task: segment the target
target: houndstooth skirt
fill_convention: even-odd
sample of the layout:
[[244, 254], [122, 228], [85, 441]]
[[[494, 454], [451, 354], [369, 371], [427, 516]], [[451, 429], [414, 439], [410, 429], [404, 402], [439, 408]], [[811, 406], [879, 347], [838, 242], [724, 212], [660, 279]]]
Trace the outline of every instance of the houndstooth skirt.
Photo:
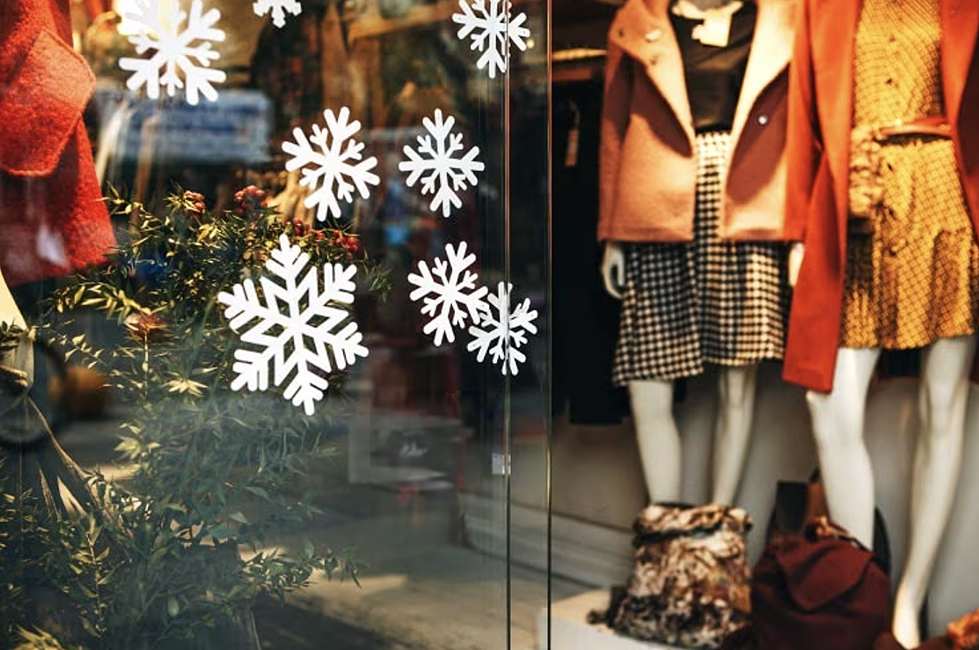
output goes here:
[[767, 359], [782, 359], [789, 298], [786, 263], [787, 246], [780, 242], [725, 242], [718, 237], [718, 224], [723, 195], [723, 172], [731, 134], [724, 132], [707, 132], [696, 136], [698, 171], [693, 242], [629, 244], [626, 254], [626, 283], [613, 369], [613, 380], [618, 386], [641, 380], [670, 380], [702, 374], [705, 364], [728, 366], [752, 365]]

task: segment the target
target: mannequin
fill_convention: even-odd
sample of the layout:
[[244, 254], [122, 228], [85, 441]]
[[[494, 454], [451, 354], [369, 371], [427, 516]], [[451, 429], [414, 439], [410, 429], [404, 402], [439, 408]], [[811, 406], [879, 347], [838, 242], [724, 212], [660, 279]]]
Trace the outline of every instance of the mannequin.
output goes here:
[[[651, 501], [676, 502], [681, 500], [681, 484], [682, 450], [679, 433], [672, 412], [674, 389], [673, 381], [646, 380], [629, 382], [628, 390], [632, 415], [637, 434], [640, 458]], [[711, 502], [725, 504], [734, 503], [750, 440], [754, 404], [757, 364], [743, 367], [728, 367], [719, 369], [718, 395], [719, 411], [715, 426], [712, 460]], [[620, 242], [607, 242], [601, 271], [607, 292], [618, 300], [623, 298], [621, 289], [625, 284], [625, 253]]]
[[[630, 342], [628, 336], [662, 339], [664, 348], [697, 347], [697, 361], [677, 371], [616, 372], [615, 381], [627, 386], [647, 490], [652, 502], [675, 502], [681, 500], [681, 439], [672, 413], [674, 379], [700, 374], [705, 363], [719, 367], [719, 409], [714, 431], [711, 502], [722, 504], [734, 503], [750, 439], [758, 364], [764, 359], [781, 357], [782, 326], [787, 309], [780, 180], [784, 142], [784, 97], [777, 91], [786, 85], [785, 70], [791, 49], [794, 3], [763, 0], [749, 5], [727, 0], [699, 0], [679, 4], [668, 0], [646, 0], [643, 13], [633, 12], [628, 23], [615, 23], [609, 38], [629, 39], [628, 28], [636, 25], [660, 50], [650, 52], [624, 46], [628, 53], [653, 65], [645, 70], [670, 106], [663, 114], [651, 114], [656, 108], [632, 107], [630, 118], [615, 122], [619, 94], [628, 94], [635, 105], [642, 89], [619, 87], [617, 50], [612, 50], [606, 81], [606, 104], [603, 131], [602, 212], [598, 234], [605, 247], [601, 271], [607, 293], [624, 302], [616, 365], [641, 346]], [[661, 293], [663, 302], [671, 302], [673, 288], [638, 280], [638, 267], [645, 275], [668, 274], [674, 270], [661, 271], [657, 262], [632, 262], [634, 277], [629, 278], [630, 254], [643, 258], [674, 255], [679, 246], [702, 251], [707, 245], [714, 274], [735, 276], [741, 263], [735, 257], [753, 246], [750, 260], [764, 260], [751, 281], [760, 284], [736, 288], [739, 304], [757, 295], [777, 296], [771, 303], [739, 316], [737, 307], [710, 302], [729, 300], [725, 289], [707, 293], [715, 275], [699, 266], [691, 274], [711, 277], [691, 280], [696, 306], [679, 316], [642, 293]], [[714, 98], [698, 89], [710, 86], [711, 78], [691, 77], [712, 48], [733, 51], [739, 44], [723, 35], [717, 40], [705, 35], [714, 18], [696, 21], [697, 15], [714, 16], [756, 10], [754, 29], [748, 36], [747, 64], [737, 72], [728, 71], [739, 90], [733, 98], [733, 121], [710, 116]], [[701, 155], [718, 155], [700, 144], [716, 129], [732, 139], [721, 150], [719, 223], [705, 235], [712, 243], [704, 244], [697, 226], [708, 189], [701, 187]], [[627, 145], [607, 155], [606, 140], [618, 144], [629, 140], [637, 112], [671, 150], [668, 154], [655, 150], [648, 157], [657, 162], [624, 183], [626, 162], [616, 157]], [[722, 329], [753, 330], [756, 318], [766, 323], [771, 341], [747, 352], [705, 352], [700, 322], [718, 312], [726, 325], [709, 324]], [[694, 41], [699, 28], [703, 49], [691, 48], [679, 31], [674, 38], [667, 12], [677, 16], [680, 4], [693, 5]], [[645, 321], [629, 335], [629, 320], [645, 320], [650, 302], [654, 311], [663, 308], [655, 335], [644, 333]], [[678, 197], [657, 188], [661, 179], [685, 179], [688, 196]], [[733, 188], [762, 187], [766, 198], [733, 196]], [[690, 315], [694, 324], [673, 342], [674, 325]], [[685, 129], [679, 136], [669, 132], [670, 122], [678, 119]], [[664, 161], [665, 154], [684, 159], [672, 169]], [[737, 221], [750, 211], [752, 224]], [[631, 217], [628, 228], [615, 227]]]
[[[898, 5], [877, 0], [839, 0], [818, 6], [807, 0], [797, 40], [790, 92], [788, 217], [793, 238], [806, 242], [790, 253], [790, 282], [797, 284], [785, 361], [785, 377], [810, 389], [807, 395], [830, 516], [869, 548], [873, 542], [874, 479], [863, 435], [868, 388], [882, 348], [921, 347], [923, 366], [918, 404], [920, 425], [911, 478], [909, 550], [896, 596], [893, 635], [906, 648], [920, 644], [918, 618], [952, 506], [960, 470], [970, 371], [977, 348], [976, 281], [973, 267], [978, 193], [975, 180], [961, 177], [960, 169], [976, 169], [970, 141], [975, 137], [974, 115], [979, 106], [976, 88], [965, 83], [977, 65], [971, 59], [979, 14], [976, 3], [957, 3], [947, 0], [918, 0]], [[883, 200], [875, 200], [866, 229], [852, 200], [848, 161], [857, 160], [850, 149], [868, 115], [903, 120], [896, 134], [881, 129], [876, 137], [885, 165], [881, 170]], [[919, 71], [876, 85], [877, 61], [887, 61]], [[934, 268], [925, 292], [910, 283], [920, 267]], [[915, 84], [913, 98], [902, 105], [901, 84]], [[877, 321], [873, 337], [860, 332], [868, 315]], [[922, 234], [936, 219], [945, 222], [937, 235]], [[904, 233], [887, 249], [881, 243], [895, 233]], [[904, 202], [905, 187], [913, 187], [914, 202]], [[927, 328], [914, 323], [923, 309]], [[890, 36], [881, 39], [875, 25]], [[873, 280], [862, 277], [869, 268]], [[832, 106], [832, 116], [822, 108]]]

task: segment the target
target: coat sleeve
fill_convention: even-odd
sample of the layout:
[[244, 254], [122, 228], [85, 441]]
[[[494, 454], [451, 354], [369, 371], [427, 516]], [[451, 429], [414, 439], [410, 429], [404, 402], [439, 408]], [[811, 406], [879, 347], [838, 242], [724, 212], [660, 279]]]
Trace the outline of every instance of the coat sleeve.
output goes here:
[[[41, 177], [50, 175], [57, 165], [69, 141], [80, 124], [85, 106], [94, 91], [95, 80], [86, 62], [54, 33], [43, 28], [37, 35], [12, 78], [5, 81], [0, 89], [0, 169], [10, 174], [28, 177]], [[0, 56], [15, 55], [0, 45]]]
[[793, 57], [790, 64], [789, 83], [787, 139], [786, 145], [787, 159], [787, 170], [785, 240], [804, 242], [813, 183], [821, 160], [823, 150], [816, 106], [810, 31], [810, 0], [804, 0], [797, 27]]
[[611, 238], [613, 214], [615, 206], [620, 170], [621, 152], [629, 117], [630, 95], [632, 86], [630, 76], [630, 61], [624, 54], [623, 50], [610, 39], [608, 44], [601, 123], [599, 162], [599, 206], [598, 241], [604, 241]]

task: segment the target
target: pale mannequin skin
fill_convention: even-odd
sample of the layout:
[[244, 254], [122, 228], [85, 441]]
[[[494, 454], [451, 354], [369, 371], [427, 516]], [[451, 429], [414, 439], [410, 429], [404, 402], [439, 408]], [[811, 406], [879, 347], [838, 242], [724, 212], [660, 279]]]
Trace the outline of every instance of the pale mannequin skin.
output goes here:
[[[939, 340], [922, 350], [923, 369], [919, 398], [920, 429], [918, 434], [912, 472], [908, 554], [896, 596], [892, 630], [896, 639], [908, 649], [920, 645], [919, 613], [926, 596], [934, 564], [953, 505], [961, 467], [966, 410], [970, 388], [969, 374], [978, 342], [974, 335]], [[838, 353], [832, 392], [828, 393], [809, 391], [806, 397], [811, 413], [818, 456], [830, 514], [835, 522], [849, 531], [869, 548], [873, 542], [874, 480], [869, 456], [863, 437], [867, 391], [881, 349], [841, 349]], [[803, 246], [797, 243], [789, 253], [789, 282], [795, 285], [804, 252]]]
[[[33, 382], [33, 347], [28, 344], [22, 344], [11, 350], [0, 355], [0, 395], [16, 396], [31, 386]], [[14, 325], [26, 330], [27, 326], [25, 320], [17, 306], [9, 289], [0, 271], [0, 323], [4, 323]]]
[[[651, 502], [675, 502], [681, 500], [681, 442], [672, 411], [674, 382], [670, 381], [643, 380], [630, 382], [628, 386], [633, 423], [636, 430], [640, 459]], [[732, 504], [738, 489], [749, 443], [754, 406], [757, 365], [721, 368], [719, 374], [719, 410], [714, 433], [711, 499], [713, 503]], [[625, 285], [625, 255], [621, 243], [610, 241], [605, 244], [602, 275], [607, 293], [618, 299], [622, 298], [621, 290]]]

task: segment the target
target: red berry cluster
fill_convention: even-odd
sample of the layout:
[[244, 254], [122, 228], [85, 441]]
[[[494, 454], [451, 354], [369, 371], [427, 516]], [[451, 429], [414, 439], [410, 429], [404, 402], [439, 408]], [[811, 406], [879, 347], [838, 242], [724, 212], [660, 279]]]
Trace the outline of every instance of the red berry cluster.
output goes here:
[[347, 259], [352, 259], [360, 250], [360, 244], [359, 239], [355, 236], [347, 234], [339, 230], [335, 230], [331, 233], [330, 246], [343, 250]]
[[250, 185], [237, 191], [234, 196], [235, 205], [234, 212], [236, 216], [243, 217], [247, 216], [251, 217], [255, 215], [259, 209], [266, 206], [267, 196], [266, 192], [254, 185]]
[[299, 219], [293, 219], [291, 222], [292, 230], [292, 234], [296, 237], [303, 237], [309, 233], [310, 229], [305, 222]]
[[190, 191], [185, 191], [182, 197], [188, 212], [191, 216], [199, 217], [203, 215], [206, 209], [203, 195], [199, 193]]

